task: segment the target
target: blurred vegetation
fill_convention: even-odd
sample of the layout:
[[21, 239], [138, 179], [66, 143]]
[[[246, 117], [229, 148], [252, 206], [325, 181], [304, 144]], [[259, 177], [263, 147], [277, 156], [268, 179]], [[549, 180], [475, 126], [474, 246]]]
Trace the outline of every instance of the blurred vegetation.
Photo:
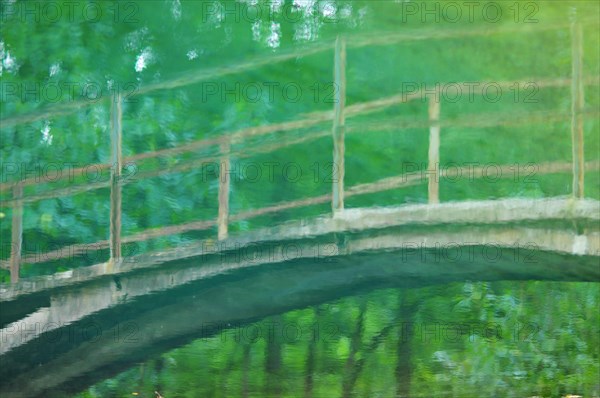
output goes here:
[[561, 397], [569, 394], [591, 397], [600, 395], [598, 348], [600, 341], [597, 326], [600, 320], [597, 310], [600, 298], [598, 285], [593, 283], [537, 282], [466, 282], [424, 288], [381, 290], [271, 317], [249, 325], [238, 325], [215, 336], [206, 334], [197, 340], [143, 363], [109, 380], [97, 384], [77, 397], [129, 397], [136, 393], [141, 397], [152, 397], [157, 390], [166, 398], [181, 397], [450, 397]]

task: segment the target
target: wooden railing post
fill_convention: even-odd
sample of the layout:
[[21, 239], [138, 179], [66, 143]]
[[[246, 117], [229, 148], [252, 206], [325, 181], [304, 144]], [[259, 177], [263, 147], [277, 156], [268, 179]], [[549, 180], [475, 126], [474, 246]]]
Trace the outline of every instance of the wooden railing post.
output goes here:
[[433, 204], [439, 203], [439, 171], [440, 167], [439, 162], [440, 132], [440, 126], [439, 122], [440, 112], [440, 98], [436, 95], [433, 99], [429, 98], [428, 103], [428, 110], [430, 126], [429, 131], [429, 142], [428, 165], [428, 203]]
[[344, 135], [345, 123], [345, 117], [344, 112], [346, 96], [346, 75], [345, 71], [346, 65], [346, 43], [344, 38], [338, 36], [335, 46], [334, 64], [335, 102], [334, 107], [333, 130], [333, 142], [334, 146], [333, 155], [333, 166], [332, 207], [333, 213], [344, 210], [344, 187], [345, 165], [344, 159], [345, 153]]
[[121, 257], [121, 235], [122, 189], [121, 185], [122, 165], [122, 99], [120, 93], [115, 93], [112, 100], [111, 109], [111, 150], [112, 156], [111, 179], [110, 212], [110, 256], [113, 263], [120, 261]]
[[23, 205], [22, 200], [23, 189], [22, 185], [19, 183], [13, 186], [13, 197], [16, 201], [12, 210], [11, 248], [10, 267], [10, 277], [11, 283], [17, 283], [19, 280], [20, 267], [22, 251], [22, 237], [23, 231], [22, 227], [23, 223]]
[[218, 240], [222, 240], [227, 239], [228, 235], [229, 202], [230, 178], [229, 170], [230, 168], [230, 160], [229, 156], [230, 148], [230, 144], [228, 139], [221, 144], [220, 149], [223, 156], [220, 163], [219, 180], [218, 203], [219, 204], [218, 211], [218, 218], [217, 222], [218, 226]]
[[573, 13], [571, 22], [572, 56], [572, 75], [571, 88], [572, 106], [571, 110], [572, 116], [571, 128], [572, 144], [573, 175], [572, 192], [573, 196], [577, 198], [584, 198], [584, 172], [585, 168], [584, 161], [584, 123], [583, 116], [584, 98], [583, 73], [583, 39], [582, 26], [577, 20], [576, 9], [572, 9]]

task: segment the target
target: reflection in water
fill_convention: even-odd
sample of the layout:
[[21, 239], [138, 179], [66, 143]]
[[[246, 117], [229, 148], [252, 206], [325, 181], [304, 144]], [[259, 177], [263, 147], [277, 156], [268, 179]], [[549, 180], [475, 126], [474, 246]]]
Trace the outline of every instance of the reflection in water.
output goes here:
[[165, 397], [370, 397], [497, 396], [510, 397], [582, 395], [597, 396], [600, 392], [598, 355], [599, 293], [597, 284], [556, 282], [459, 282], [439, 286], [411, 289], [384, 289], [348, 297], [266, 318], [250, 324], [231, 324], [214, 336], [212, 328], [217, 326], [207, 324], [190, 343], [137, 364], [114, 378], [97, 384], [78, 396], [83, 397], [131, 396], [132, 392], [149, 398], [157, 390]]
[[513, 254], [505, 261], [483, 261], [481, 257], [458, 263], [420, 260], [435, 258], [436, 252], [426, 251], [403, 262], [401, 251], [383, 251], [320, 259], [290, 261], [195, 275], [191, 270], [211, 269], [196, 258], [117, 277], [102, 278], [81, 286], [22, 296], [2, 304], [2, 346], [0, 386], [1, 397], [124, 397], [133, 394], [151, 398], [156, 390], [164, 397], [304, 397], [561, 396], [572, 393], [594, 396], [599, 392], [598, 332], [600, 292], [597, 281], [597, 259], [592, 256], [573, 256], [536, 252], [537, 262], [530, 264], [515, 263]]

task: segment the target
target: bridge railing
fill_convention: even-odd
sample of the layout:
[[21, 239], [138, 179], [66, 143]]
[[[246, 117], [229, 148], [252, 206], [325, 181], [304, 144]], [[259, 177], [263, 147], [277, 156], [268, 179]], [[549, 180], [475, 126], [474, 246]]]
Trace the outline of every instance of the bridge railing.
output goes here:
[[[440, 131], [445, 126], [497, 126], [554, 120], [571, 120], [573, 163], [551, 163], [540, 165], [539, 174], [573, 172], [572, 193], [576, 199], [584, 196], [584, 173], [586, 169], [599, 170], [599, 160], [585, 163], [583, 153], [583, 121], [585, 116], [597, 117], [598, 113], [584, 111], [584, 85], [599, 85], [598, 77], [584, 80], [582, 70], [582, 23], [574, 21], [569, 25], [558, 25], [533, 29], [506, 29], [441, 32], [417, 32], [371, 37], [353, 38], [349, 40], [339, 36], [335, 43], [316, 46], [300, 53], [290, 53], [250, 62], [227, 68], [190, 74], [174, 80], [159, 83], [142, 88], [135, 95], [187, 86], [209, 78], [243, 72], [263, 65], [333, 49], [334, 53], [334, 82], [338, 88], [333, 110], [312, 113], [299, 120], [248, 128], [224, 134], [220, 137], [197, 140], [180, 146], [122, 157], [122, 95], [116, 92], [111, 99], [111, 162], [93, 165], [99, 170], [110, 170], [110, 181], [79, 184], [29, 195], [24, 195], [24, 188], [47, 183], [33, 178], [0, 184], [0, 191], [11, 190], [13, 198], [1, 202], [2, 207], [12, 207], [11, 246], [10, 260], [1, 264], [10, 270], [12, 283], [19, 281], [19, 270], [22, 263], [35, 263], [55, 260], [90, 250], [110, 249], [110, 261], [119, 262], [122, 256], [121, 245], [191, 231], [207, 230], [216, 226], [218, 240], [227, 239], [229, 223], [286, 210], [330, 202], [333, 214], [343, 211], [345, 198], [416, 185], [423, 182], [419, 172], [407, 173], [349, 187], [344, 187], [345, 167], [345, 135], [372, 130], [418, 128], [429, 129], [428, 174], [428, 200], [432, 205], [439, 202], [439, 189]], [[503, 115], [491, 118], [471, 115], [462, 119], [446, 121], [440, 119], [440, 100], [428, 98], [428, 120], [385, 122], [370, 126], [346, 125], [346, 119], [382, 110], [392, 106], [425, 98], [422, 90], [350, 105], [346, 105], [346, 48], [390, 44], [405, 41], [475, 36], [520, 32], [538, 32], [543, 29], [562, 29], [570, 27], [572, 42], [572, 75], [570, 79], [526, 79], [524, 83], [535, 81], [539, 88], [558, 87], [571, 87], [572, 106], [569, 114], [558, 114], [554, 112], [531, 112], [525, 115]], [[166, 170], [152, 170], [136, 175], [136, 181], [167, 174], [194, 170], [207, 161], [220, 162], [217, 218], [212, 220], [204, 220], [146, 230], [133, 235], [121, 237], [121, 204], [123, 187], [133, 181], [122, 174], [127, 164], [142, 160], [182, 154], [217, 146], [220, 152], [214, 157], [184, 162]], [[333, 139], [333, 163], [335, 176], [330, 194], [290, 201], [231, 215], [229, 209], [230, 175], [230, 157], [244, 158], [254, 153], [268, 153], [281, 148], [322, 138], [329, 136]], [[110, 238], [90, 244], [76, 244], [39, 255], [21, 257], [24, 204], [46, 199], [56, 198], [110, 186]], [[243, 152], [233, 150], [231, 146], [259, 136], [319, 126], [331, 122], [332, 128], [309, 133], [300, 138], [272, 144], [260, 144]], [[33, 114], [8, 118], [1, 121], [3, 127], [27, 123], [74, 112], [90, 104], [81, 102]], [[485, 169], [476, 167], [469, 170], [474, 178], [484, 177]], [[503, 175], [510, 175], [513, 165], [499, 166]], [[493, 82], [503, 88], [508, 88], [516, 82]], [[72, 170], [74, 175], [83, 174], [84, 168]]]

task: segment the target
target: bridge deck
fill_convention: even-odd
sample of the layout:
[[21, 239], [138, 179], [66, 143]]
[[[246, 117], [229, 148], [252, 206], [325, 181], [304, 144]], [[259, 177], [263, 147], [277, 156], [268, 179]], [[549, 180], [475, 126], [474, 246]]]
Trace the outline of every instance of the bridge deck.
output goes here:
[[[260, 248], [269, 248], [272, 255], [218, 265], [219, 272], [261, 263], [281, 262], [291, 258], [329, 257], [352, 254], [367, 250], [409, 248], [414, 246], [434, 248], [445, 245], [471, 246], [492, 244], [507, 247], [526, 244], [541, 250], [567, 254], [600, 256], [600, 237], [597, 226], [600, 219], [600, 202], [593, 200], [576, 200], [569, 198], [554, 198], [550, 199], [513, 199], [399, 206], [386, 208], [347, 209], [334, 215], [292, 222], [231, 237], [222, 241], [206, 240], [165, 251], [128, 258], [116, 263], [111, 261], [47, 276], [31, 278], [17, 283], [0, 285], [0, 301], [13, 300], [20, 296], [91, 281], [105, 275], [116, 275], [159, 266], [164, 263], [196, 257], [207, 257], [232, 252], [243, 253], [251, 247]], [[395, 227], [408, 227], [403, 230], [390, 232], [388, 239], [378, 238], [370, 241], [368, 237], [352, 238], [356, 234], [366, 231], [391, 229]], [[178, 282], [183, 283], [216, 271], [201, 267]], [[434, 226], [461, 226], [467, 226], [458, 234], [448, 231], [434, 232]], [[559, 227], [548, 228], [539, 223], [561, 223]], [[425, 230], [415, 227], [427, 227], [431, 230]], [[159, 290], [163, 287], [159, 284], [154, 287]], [[297, 248], [289, 247], [293, 243]]]

